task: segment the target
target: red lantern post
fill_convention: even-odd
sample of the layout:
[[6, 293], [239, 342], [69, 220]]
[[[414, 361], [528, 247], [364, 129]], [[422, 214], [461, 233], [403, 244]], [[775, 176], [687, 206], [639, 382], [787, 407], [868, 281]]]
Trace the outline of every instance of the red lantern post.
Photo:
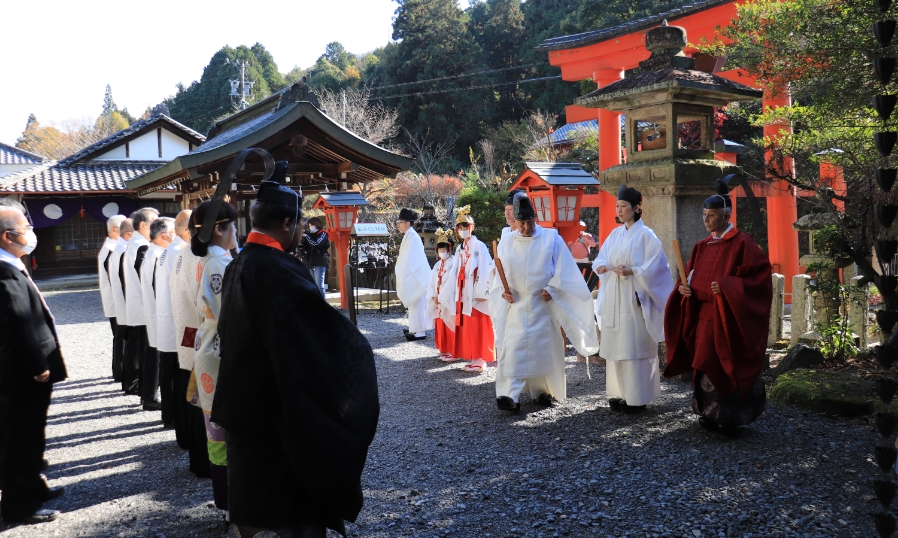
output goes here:
[[320, 193], [319, 199], [313, 204], [313, 209], [321, 210], [325, 213], [327, 229], [331, 242], [335, 245], [341, 301], [341, 309], [348, 310], [349, 306], [349, 298], [352, 291], [347, 289], [343, 267], [348, 263], [349, 255], [350, 232], [357, 218], [358, 206], [368, 205], [367, 201], [358, 191], [347, 191], [345, 192], [330, 192]]

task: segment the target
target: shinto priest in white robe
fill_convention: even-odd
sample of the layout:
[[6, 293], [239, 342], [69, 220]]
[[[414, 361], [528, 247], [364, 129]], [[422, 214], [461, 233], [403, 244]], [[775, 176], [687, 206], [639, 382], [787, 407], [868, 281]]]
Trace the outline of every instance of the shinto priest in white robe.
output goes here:
[[[663, 322], [665, 305], [673, 289], [673, 281], [668, 262], [659, 239], [640, 219], [627, 229], [625, 225], [614, 229], [605, 240], [593, 264], [593, 270], [604, 265], [608, 271], [599, 276], [601, 282], [596, 302], [596, 315], [601, 333], [600, 356], [606, 360], [606, 393], [609, 398], [622, 398], [629, 406], [643, 406], [660, 396], [660, 385], [657, 346], [664, 338]], [[632, 269], [633, 276], [620, 276], [611, 270], [623, 266]]]
[[[518, 230], [504, 236], [498, 247], [498, 257], [502, 264], [510, 290], [516, 301], [512, 304], [502, 298], [503, 288], [501, 279], [497, 278], [491, 284], [490, 303], [497, 341], [497, 367], [496, 397], [509, 396], [517, 403], [520, 393], [527, 388], [533, 398], [544, 392], [559, 400], [566, 399], [565, 344], [561, 332], [562, 328], [578, 352], [586, 356], [596, 353], [599, 346], [595, 331], [592, 298], [585, 281], [567, 247], [556, 231], [536, 225], [532, 237], [523, 237]], [[543, 290], [548, 291], [553, 300], [546, 301], [540, 296]]]
[[426, 299], [426, 293], [431, 277], [431, 268], [426, 257], [422, 240], [411, 226], [404, 235], [400, 248], [395, 267], [397, 296], [408, 311], [408, 328], [409, 334], [421, 335], [426, 331], [434, 328], [434, 321], [428, 314]]

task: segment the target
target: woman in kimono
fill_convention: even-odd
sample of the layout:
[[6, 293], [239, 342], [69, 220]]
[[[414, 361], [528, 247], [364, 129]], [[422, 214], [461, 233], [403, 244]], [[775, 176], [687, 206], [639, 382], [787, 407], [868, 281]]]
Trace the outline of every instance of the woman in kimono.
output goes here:
[[453, 269], [450, 278], [452, 285], [444, 287], [440, 293], [440, 304], [455, 304], [452, 308], [455, 318], [455, 337], [453, 357], [469, 361], [462, 369], [467, 372], [476, 373], [482, 372], [488, 362], [495, 362], [495, 337], [489, 311], [489, 276], [493, 261], [485, 244], [473, 234], [475, 228], [474, 219], [470, 215], [470, 205], [458, 208], [455, 232], [460, 241], [456, 251]]
[[439, 302], [439, 296], [444, 287], [452, 287], [450, 280], [455, 259], [451, 256], [452, 246], [451, 230], [445, 230], [441, 228], [436, 231], [437, 239], [436, 247], [438, 258], [431, 272], [431, 277], [426, 294], [427, 306], [427, 313], [435, 321], [435, 345], [441, 353], [440, 358], [443, 362], [454, 362], [459, 360], [454, 354], [455, 337], [454, 328], [454, 301], [444, 304]]
[[657, 351], [658, 343], [664, 340], [663, 320], [666, 301], [673, 288], [673, 281], [667, 258], [655, 233], [642, 222], [642, 194], [621, 184], [616, 205], [617, 216], [622, 225], [611, 232], [602, 245], [592, 267], [601, 282], [596, 302], [596, 315], [601, 333], [600, 356], [606, 360], [606, 390], [611, 410], [629, 413], [644, 410], [647, 404], [660, 395], [660, 381]]
[[198, 283], [196, 306], [202, 322], [196, 334], [194, 370], [196, 382], [197, 402], [202, 409], [206, 430], [215, 506], [224, 511], [227, 520], [227, 466], [225, 439], [225, 430], [210, 420], [220, 362], [219, 338], [217, 325], [221, 307], [222, 285], [225, 269], [232, 260], [229, 251], [237, 247], [236, 226], [237, 210], [227, 202], [221, 205], [209, 243], [203, 243], [198, 237], [211, 201], [206, 201], [193, 211], [191, 222], [192, 230], [191, 251], [199, 260], [196, 271]]

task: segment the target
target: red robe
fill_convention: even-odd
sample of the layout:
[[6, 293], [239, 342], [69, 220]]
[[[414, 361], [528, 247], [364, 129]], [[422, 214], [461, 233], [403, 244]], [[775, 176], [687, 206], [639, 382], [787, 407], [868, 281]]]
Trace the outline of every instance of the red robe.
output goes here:
[[[766, 350], [772, 294], [771, 267], [768, 257], [747, 234], [733, 228], [719, 241], [709, 237], [696, 244], [686, 268], [687, 275], [694, 269], [690, 286], [693, 292], [692, 297], [683, 297], [675, 288], [668, 301], [664, 323], [668, 357], [664, 377], [671, 377], [695, 370], [704, 371], [722, 398], [737, 390], [745, 398], [759, 376]], [[721, 295], [714, 295], [710, 288], [712, 281], [718, 281]]]

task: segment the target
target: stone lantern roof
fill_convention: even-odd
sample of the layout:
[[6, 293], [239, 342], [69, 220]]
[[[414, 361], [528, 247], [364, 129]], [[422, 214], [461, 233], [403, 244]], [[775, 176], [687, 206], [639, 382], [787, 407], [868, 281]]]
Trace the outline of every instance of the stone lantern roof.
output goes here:
[[576, 104], [592, 108], [604, 108], [615, 111], [624, 111], [631, 108], [672, 101], [698, 102], [695, 96], [700, 96], [702, 105], [723, 106], [733, 101], [761, 99], [763, 91], [702, 71], [695, 70], [695, 61], [682, 53], [687, 43], [685, 29], [677, 26], [669, 26], [665, 20], [662, 25], [646, 32], [646, 47], [652, 54], [624, 79], [608, 85], [575, 100]]

